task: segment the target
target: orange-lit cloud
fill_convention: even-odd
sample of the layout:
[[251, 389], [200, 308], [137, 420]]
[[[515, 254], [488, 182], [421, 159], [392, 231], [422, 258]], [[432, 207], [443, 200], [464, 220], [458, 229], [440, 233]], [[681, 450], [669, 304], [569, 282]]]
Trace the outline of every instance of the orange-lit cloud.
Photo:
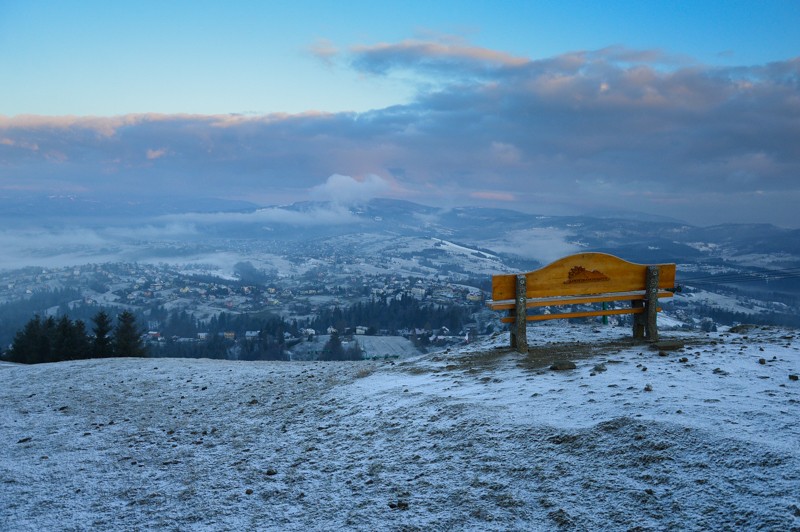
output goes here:
[[447, 41], [430, 41], [406, 40], [399, 43], [383, 43], [367, 46], [353, 46], [351, 52], [360, 59], [358, 65], [367, 70], [381, 71], [394, 66], [402, 66], [406, 67], [424, 63], [435, 64], [450, 63], [491, 65], [497, 67], [518, 67], [529, 63], [530, 59], [514, 56], [504, 52], [469, 45], [459, 40], [451, 39]]
[[469, 194], [470, 197], [484, 200], [497, 201], [512, 202], [516, 201], [516, 197], [514, 194], [506, 192], [486, 191], [476, 191]]

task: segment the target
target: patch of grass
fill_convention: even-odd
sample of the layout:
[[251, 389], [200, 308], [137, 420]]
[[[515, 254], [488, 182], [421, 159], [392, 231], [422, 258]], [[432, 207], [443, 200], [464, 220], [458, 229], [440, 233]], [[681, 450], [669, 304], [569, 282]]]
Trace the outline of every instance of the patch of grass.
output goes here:
[[435, 373], [435, 370], [423, 367], [417, 366], [412, 366], [403, 369], [407, 372], [413, 375], [419, 375], [431, 373]]
[[365, 378], [373, 374], [374, 372], [374, 367], [366, 367], [359, 369], [355, 376], [357, 378]]

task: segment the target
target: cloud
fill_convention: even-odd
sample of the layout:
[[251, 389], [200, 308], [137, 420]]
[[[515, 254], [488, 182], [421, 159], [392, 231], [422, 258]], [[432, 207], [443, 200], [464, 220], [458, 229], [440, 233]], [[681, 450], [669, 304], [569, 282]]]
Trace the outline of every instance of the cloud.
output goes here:
[[502, 241], [494, 241], [487, 244], [493, 251], [515, 255], [528, 259], [532, 259], [545, 264], [549, 263], [559, 258], [579, 251], [580, 247], [576, 244], [569, 241], [571, 235], [566, 231], [553, 228], [532, 228], [532, 229], [509, 232]]
[[[793, 199], [800, 191], [800, 150], [800, 58], [753, 66], [711, 67], [657, 50], [636, 50], [620, 47], [572, 52], [545, 58], [528, 58], [474, 46], [461, 40], [441, 38], [359, 46], [340, 51], [330, 43], [315, 44], [317, 56], [343, 59], [364, 75], [392, 76], [398, 70], [421, 82], [413, 102], [362, 113], [326, 113], [250, 115], [132, 115], [120, 117], [0, 117], [0, 190], [81, 190], [99, 197], [134, 195], [239, 198], [267, 205], [311, 198], [347, 205], [378, 196], [395, 196], [431, 204], [452, 206], [477, 200], [500, 201], [528, 210], [637, 209], [703, 224], [739, 220], [749, 213], [765, 221], [798, 226]], [[754, 197], [753, 210], [730, 209], [725, 202]]]
[[509, 165], [518, 163], [521, 161], [523, 154], [517, 147], [511, 144], [493, 141], [490, 148], [492, 156], [498, 164]]
[[146, 158], [149, 160], [154, 160], [162, 157], [166, 155], [168, 151], [164, 148], [159, 149], [150, 149], [146, 150]]
[[334, 174], [328, 178], [324, 184], [316, 186], [311, 189], [311, 196], [317, 199], [329, 200], [337, 204], [348, 205], [363, 203], [377, 197], [383, 196], [390, 192], [391, 186], [387, 181], [377, 175], [369, 174], [360, 180], [346, 175]]
[[38, 266], [53, 267], [97, 261], [101, 262], [113, 259], [113, 250], [108, 249], [110, 242], [94, 230], [83, 228], [71, 228], [60, 230], [0, 230], [0, 246], [4, 251], [0, 259], [0, 270], [19, 268], [34, 264]]
[[514, 56], [504, 52], [469, 45], [461, 40], [452, 37], [438, 41], [405, 40], [399, 43], [383, 43], [366, 46], [355, 46], [351, 48], [352, 64], [358, 70], [376, 74], [382, 74], [394, 69], [422, 69], [440, 72], [444, 70], [452, 71], [454, 70], [478, 72], [507, 68], [519, 67], [529, 63], [528, 59]]
[[309, 52], [321, 61], [327, 66], [332, 66], [334, 60], [340, 52], [338, 48], [330, 40], [324, 39], [319, 39], [309, 47]]
[[247, 224], [251, 223], [264, 224], [283, 224], [297, 226], [308, 226], [342, 225], [359, 222], [358, 218], [342, 205], [334, 204], [330, 205], [318, 206], [304, 210], [299, 210], [280, 207], [263, 208], [252, 212], [187, 213], [161, 216], [160, 220], [174, 224], [178, 227], [183, 227], [188, 224], [192, 227], [196, 224], [222, 224], [226, 223]]
[[0, 138], [0, 145], [8, 146], [13, 147], [17, 147], [28, 150], [34, 151], [38, 151], [39, 148], [37, 144], [33, 143], [29, 143], [24, 141], [17, 141], [12, 139], [6, 138]]
[[165, 240], [180, 239], [198, 234], [196, 227], [190, 223], [169, 223], [162, 225], [149, 224], [142, 226], [109, 227], [103, 230], [102, 235], [117, 240], [125, 241], [132, 240], [158, 241]]
[[497, 201], [512, 202], [516, 200], [514, 194], [506, 192], [488, 191], [478, 191], [470, 193], [470, 197], [484, 200]]

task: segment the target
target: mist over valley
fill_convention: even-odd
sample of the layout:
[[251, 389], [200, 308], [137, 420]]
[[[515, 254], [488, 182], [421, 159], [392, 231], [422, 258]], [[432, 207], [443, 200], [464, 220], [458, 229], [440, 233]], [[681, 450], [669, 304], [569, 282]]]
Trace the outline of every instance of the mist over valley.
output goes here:
[[[422, 306], [459, 307], [465, 316], [452, 335], [462, 339], [471, 329], [477, 336], [503, 330], [498, 314], [483, 308], [492, 274], [533, 270], [572, 253], [591, 251], [610, 253], [638, 263], [676, 262], [682, 292], [666, 304], [664, 314], [677, 327], [710, 327], [709, 320], [728, 325], [743, 321], [796, 325], [799, 293], [800, 243], [798, 232], [764, 224], [703, 227], [631, 213], [609, 217], [535, 215], [504, 209], [475, 207], [437, 208], [404, 201], [378, 198], [349, 204], [321, 201], [262, 207], [209, 200], [188, 212], [181, 203], [106, 205], [90, 209], [80, 197], [38, 198], [40, 216], [13, 214], [13, 222], [0, 232], [3, 248], [0, 300], [4, 314], [2, 340], [5, 346], [32, 312], [43, 316], [70, 313], [88, 318], [88, 310], [108, 306], [112, 313], [130, 309], [139, 312], [141, 323], [156, 332], [164, 326], [162, 314], [183, 310], [204, 323], [218, 314], [267, 315], [309, 322], [324, 309], [347, 308], [355, 304], [412, 297]], [[219, 285], [221, 293], [209, 295], [209, 285]], [[407, 323], [395, 329], [413, 329], [420, 324]], [[52, 294], [69, 289], [64, 298]], [[364, 324], [346, 323], [348, 330]]]

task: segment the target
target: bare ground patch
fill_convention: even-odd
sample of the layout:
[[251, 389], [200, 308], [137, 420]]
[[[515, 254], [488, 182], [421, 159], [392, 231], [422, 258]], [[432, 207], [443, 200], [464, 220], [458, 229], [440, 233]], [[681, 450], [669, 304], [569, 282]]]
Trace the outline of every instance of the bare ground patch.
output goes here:
[[657, 344], [625, 337], [611, 339], [604, 338], [597, 341], [580, 341], [548, 342], [537, 345], [530, 345], [527, 354], [521, 354], [508, 347], [497, 347], [469, 352], [452, 352], [448, 350], [433, 354], [426, 358], [407, 361], [399, 364], [398, 369], [414, 375], [431, 374], [445, 374], [451, 372], [464, 372], [468, 374], [476, 374], [497, 369], [507, 365], [513, 365], [525, 370], [538, 371], [547, 368], [557, 361], [568, 360], [573, 361], [589, 359], [596, 357], [611, 357], [624, 351], [635, 350], [656, 353], [665, 345], [671, 351], [679, 351], [686, 348], [708, 345], [708, 340], [701, 337], [675, 339], [663, 336]]
[[528, 353], [522, 355], [518, 362], [518, 367], [529, 370], [537, 370], [547, 367], [560, 360], [582, 360], [604, 355], [611, 356], [631, 348], [639, 347], [643, 350], [648, 349], [649, 344], [640, 341], [636, 341], [631, 338], [589, 343], [585, 342], [550, 343], [545, 345], [529, 346]]

